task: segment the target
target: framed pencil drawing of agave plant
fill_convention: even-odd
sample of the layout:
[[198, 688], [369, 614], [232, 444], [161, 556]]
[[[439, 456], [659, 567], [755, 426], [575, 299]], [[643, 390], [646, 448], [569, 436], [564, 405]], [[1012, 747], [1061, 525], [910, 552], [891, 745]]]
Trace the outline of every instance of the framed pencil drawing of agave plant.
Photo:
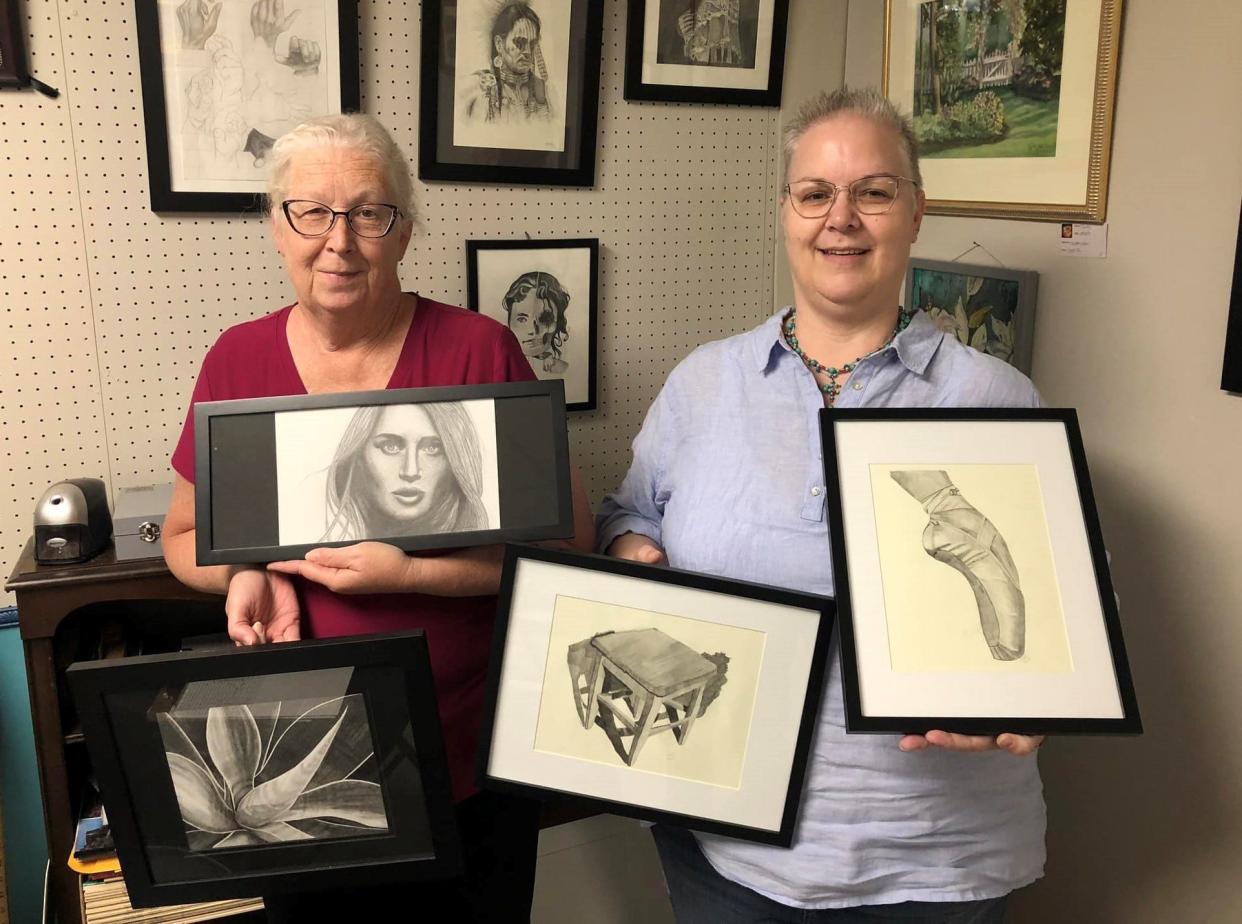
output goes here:
[[847, 729], [852, 732], [924, 733], [933, 729], [974, 735], [1072, 733], [1140, 733], [1142, 728], [1077, 418], [1073, 409], [892, 408], [888, 409], [824, 409], [821, 420], [832, 564], [839, 624]]
[[459, 857], [425, 638], [417, 633], [193, 652], [74, 664], [69, 672], [87, 743], [111, 823], [130, 898], [135, 907], [277, 893], [344, 883], [451, 876], [459, 870]]

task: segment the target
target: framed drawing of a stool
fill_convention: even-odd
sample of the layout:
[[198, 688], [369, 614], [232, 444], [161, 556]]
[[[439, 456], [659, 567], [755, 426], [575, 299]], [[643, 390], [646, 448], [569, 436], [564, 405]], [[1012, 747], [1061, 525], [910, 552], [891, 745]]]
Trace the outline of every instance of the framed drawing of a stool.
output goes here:
[[[592, 674], [584, 703], [577, 699], [584, 729], [590, 729], [604, 711], [620, 726], [619, 734], [633, 739], [623, 758], [631, 767], [651, 734], [670, 730], [679, 745], [685, 742], [699, 713], [707, 685], [719, 672], [718, 665], [655, 627], [617, 632], [609, 631], [585, 640], [595, 657], [590, 658]], [[572, 676], [576, 697], [580, 695], [577, 676]], [[571, 675], [575, 673], [571, 653]]]
[[789, 846], [818, 706], [835, 609], [828, 598], [603, 557], [512, 545], [506, 551], [480, 756], [480, 786], [548, 798], [563, 794], [597, 802], [601, 811], [634, 816], [771, 844]]

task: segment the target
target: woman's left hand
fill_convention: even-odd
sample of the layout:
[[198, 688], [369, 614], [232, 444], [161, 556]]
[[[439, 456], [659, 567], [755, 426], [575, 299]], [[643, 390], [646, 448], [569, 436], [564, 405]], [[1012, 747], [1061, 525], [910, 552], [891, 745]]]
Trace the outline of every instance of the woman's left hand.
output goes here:
[[938, 730], [932, 730], [923, 735], [907, 735], [902, 737], [899, 743], [900, 750], [908, 752], [920, 750], [930, 747], [937, 747], [949, 750], [968, 752], [980, 752], [998, 750], [1003, 750], [1014, 756], [1027, 756], [1035, 753], [1044, 740], [1045, 736], [1029, 736], [1010, 733], [1005, 733], [995, 736], [974, 736], [950, 733]]
[[386, 542], [367, 541], [343, 547], [323, 547], [310, 550], [304, 559], [269, 563], [268, 570], [289, 574], [296, 574], [343, 594], [386, 593], [403, 592], [419, 585], [415, 572], [421, 561]]

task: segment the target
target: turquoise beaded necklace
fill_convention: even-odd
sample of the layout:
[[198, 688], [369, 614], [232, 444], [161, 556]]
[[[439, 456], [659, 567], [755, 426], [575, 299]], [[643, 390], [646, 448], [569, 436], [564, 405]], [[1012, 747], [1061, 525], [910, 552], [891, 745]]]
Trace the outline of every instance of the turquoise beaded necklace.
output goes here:
[[783, 335], [789, 346], [813, 374], [822, 373], [828, 376], [828, 383], [817, 383], [820, 390], [826, 397], [828, 406], [832, 406], [843, 388], [837, 379], [840, 375], [852, 373], [863, 359], [882, 351], [891, 345], [896, 336], [908, 326], [913, 313], [899, 307], [898, 320], [892, 332], [882, 346], [871, 352], [839, 367], [828, 366], [810, 357], [801, 349], [796, 334], [796, 308], [791, 308], [784, 318], [782, 324]]

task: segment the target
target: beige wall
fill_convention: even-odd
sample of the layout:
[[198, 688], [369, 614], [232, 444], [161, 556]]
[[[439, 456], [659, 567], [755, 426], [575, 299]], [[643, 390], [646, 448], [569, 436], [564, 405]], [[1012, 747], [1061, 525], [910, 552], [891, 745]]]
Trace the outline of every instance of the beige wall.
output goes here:
[[[1078, 407], [1146, 731], [1139, 739], [1052, 739], [1040, 755], [1049, 807], [1047, 878], [1015, 898], [1013, 921], [1233, 921], [1242, 917], [1242, 740], [1232, 728], [1242, 697], [1242, 495], [1231, 481], [1242, 455], [1242, 398], [1218, 390], [1242, 181], [1242, 58], [1242, 5], [1235, 0], [1202, 0], [1191, 5], [1129, 0], [1123, 27], [1108, 218], [1109, 256], [1102, 260], [1059, 257], [1057, 225], [1042, 223], [932, 217], [926, 221], [915, 255], [949, 260], [979, 241], [1007, 265], [1040, 272], [1033, 378], [1051, 404]], [[879, 82], [883, 4], [876, 0], [851, 0], [847, 75], [852, 82]]]

